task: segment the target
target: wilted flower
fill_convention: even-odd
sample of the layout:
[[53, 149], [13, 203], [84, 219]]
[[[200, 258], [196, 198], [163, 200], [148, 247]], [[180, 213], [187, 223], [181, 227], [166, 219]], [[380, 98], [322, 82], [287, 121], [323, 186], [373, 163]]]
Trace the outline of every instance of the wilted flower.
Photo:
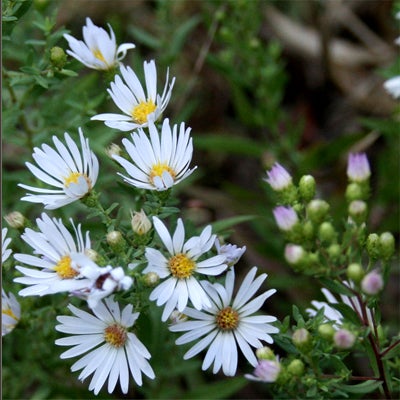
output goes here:
[[277, 379], [281, 370], [281, 366], [277, 357], [275, 360], [269, 360], [263, 359], [259, 360], [257, 365], [253, 373], [253, 375], [249, 374], [244, 374], [245, 378], [250, 379], [248, 380], [270, 383], [275, 382]]
[[144, 69], [147, 95], [145, 92], [135, 72], [129, 67], [121, 66], [120, 70], [125, 83], [122, 80], [119, 75], [116, 75], [115, 82], [111, 82], [111, 87], [108, 91], [115, 104], [124, 114], [105, 113], [94, 116], [90, 119], [104, 121], [105, 125], [123, 131], [130, 131], [142, 127], [146, 127], [150, 121], [154, 122], [157, 121], [167, 106], [170, 99], [175, 79], [174, 77], [168, 88], [168, 79], [169, 73], [167, 72], [165, 88], [161, 96], [157, 93], [157, 75], [155, 62], [153, 60], [149, 62], [144, 61]]
[[226, 257], [226, 262], [228, 266], [232, 266], [236, 264], [239, 260], [246, 250], [246, 246], [244, 246], [240, 248], [235, 245], [227, 243], [228, 244], [221, 245], [218, 238], [216, 238], [215, 242], [215, 246], [219, 255], [225, 255]]
[[84, 41], [78, 40], [68, 34], [64, 34], [64, 38], [67, 40], [71, 50], [67, 50], [68, 54], [76, 59], [89, 68], [100, 70], [110, 70], [117, 66], [121, 60], [125, 57], [127, 51], [136, 47], [133, 43], [126, 43], [122, 44], [117, 47], [115, 35], [110, 25], [108, 25], [110, 30], [110, 35], [104, 29], [93, 24], [92, 20], [87, 17], [86, 20], [86, 26], [83, 27], [83, 35]]
[[144, 235], [152, 228], [152, 224], [150, 220], [145, 213], [143, 209], [139, 212], [131, 212], [131, 225], [133, 232], [139, 235]]

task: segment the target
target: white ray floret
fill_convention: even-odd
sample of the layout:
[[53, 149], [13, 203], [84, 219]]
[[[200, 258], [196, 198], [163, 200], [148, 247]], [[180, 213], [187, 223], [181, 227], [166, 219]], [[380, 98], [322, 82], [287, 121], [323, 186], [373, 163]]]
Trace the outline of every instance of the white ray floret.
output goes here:
[[127, 183], [136, 187], [144, 189], [162, 191], [170, 188], [190, 175], [197, 168], [188, 169], [192, 158], [193, 150], [192, 138], [190, 136], [190, 128], [185, 128], [184, 123], [181, 123], [178, 130], [178, 125], [173, 125], [172, 130], [168, 119], [164, 119], [160, 135], [155, 125], [151, 121], [149, 124], [149, 138], [142, 129], [138, 129], [137, 133], [131, 134], [131, 140], [125, 139], [122, 142], [129, 156], [133, 162], [127, 160], [120, 156], [114, 155], [113, 157], [126, 171], [127, 175], [119, 173]]
[[11, 242], [11, 238], [7, 238], [7, 234], [8, 230], [7, 228], [3, 228], [2, 231], [2, 236], [1, 240], [2, 244], [2, 257], [1, 259], [3, 264], [7, 259], [8, 259], [12, 252], [12, 250], [10, 249], [8, 249], [8, 247]]
[[206, 306], [212, 306], [205, 289], [200, 285], [195, 275], [200, 274], [214, 276], [218, 275], [225, 271], [227, 267], [225, 255], [218, 255], [201, 260], [199, 259], [211, 249], [215, 241], [215, 237], [212, 233], [211, 226], [206, 226], [199, 236], [193, 237], [185, 242], [185, 230], [182, 220], [178, 219], [176, 229], [172, 237], [163, 223], [157, 217], [153, 217], [154, 226], [169, 254], [166, 256], [157, 249], [147, 247], [145, 254], [148, 264], [142, 273], [155, 272], [163, 281], [150, 293], [150, 300], [155, 301], [158, 306], [165, 305], [162, 316], [164, 322], [176, 308], [180, 313], [187, 305], [189, 300], [195, 308], [199, 310]]
[[33, 157], [36, 162], [38, 167], [28, 162], [26, 164], [35, 177], [45, 183], [57, 189], [49, 189], [33, 187], [20, 183], [18, 186], [31, 191], [35, 193], [29, 193], [20, 200], [36, 203], [43, 203], [46, 209], [55, 209], [71, 203], [83, 197], [91, 191], [95, 184], [98, 176], [99, 166], [97, 158], [90, 149], [88, 139], [85, 139], [81, 129], [79, 129], [81, 148], [81, 152], [76, 144], [67, 132], [64, 134], [66, 145], [63, 144], [57, 137], [53, 136], [53, 140], [56, 150], [44, 143], [41, 149], [36, 147], [34, 149]]
[[201, 311], [188, 307], [182, 311], [191, 320], [168, 327], [172, 332], [187, 332], [175, 341], [178, 346], [194, 341], [198, 342], [184, 355], [184, 359], [188, 359], [208, 348], [201, 368], [206, 371], [213, 363], [213, 373], [216, 374], [222, 367], [222, 372], [229, 377], [235, 375], [238, 363], [238, 347], [249, 362], [255, 367], [258, 362], [250, 346], [258, 348], [263, 346], [261, 340], [270, 343], [274, 342], [270, 334], [278, 333], [279, 329], [269, 323], [276, 321], [276, 317], [265, 315], [254, 315], [263, 305], [266, 299], [275, 293], [276, 289], [271, 289], [253, 299], [252, 298], [266, 278], [267, 274], [262, 274], [256, 278], [257, 268], [253, 267], [245, 277], [236, 295], [233, 297], [235, 274], [233, 268], [227, 272], [225, 286], [218, 283], [213, 284], [203, 280], [202, 285], [211, 299], [211, 306], [206, 307]]
[[119, 75], [115, 75], [115, 81], [111, 83], [111, 87], [108, 91], [112, 99], [123, 114], [107, 113], [95, 115], [90, 119], [104, 121], [105, 125], [123, 131], [128, 131], [133, 130], [139, 127], [146, 127], [150, 121], [157, 121], [169, 103], [173, 86], [174, 86], [175, 78], [169, 84], [169, 73], [167, 70], [166, 81], [163, 92], [160, 96], [157, 92], [157, 72], [154, 60], [148, 62], [144, 61], [144, 71], [146, 87], [146, 92], [136, 74], [131, 68], [121, 65], [120, 69], [123, 81]]
[[119, 379], [120, 386], [123, 393], [128, 393], [130, 376], [134, 379], [137, 385], [142, 386], [142, 374], [154, 380], [155, 375], [148, 361], [152, 357], [147, 349], [133, 332], [128, 331], [139, 317], [139, 313], [133, 313], [133, 307], [130, 303], [121, 311], [118, 302], [114, 301], [113, 296], [101, 301], [92, 309], [93, 315], [81, 310], [72, 305], [67, 306], [74, 316], [58, 316], [57, 320], [61, 324], [56, 326], [56, 331], [72, 335], [55, 341], [56, 345], [73, 347], [61, 354], [61, 359], [83, 356], [71, 366], [71, 372], [82, 370], [78, 379], [83, 381], [93, 373], [89, 387], [97, 395], [108, 379], [107, 389], [109, 393], [113, 392]]
[[2, 336], [3, 336], [11, 332], [15, 327], [19, 321], [21, 316], [21, 312], [20, 305], [15, 296], [11, 292], [7, 295], [3, 288], [2, 289]]
[[78, 290], [82, 289], [90, 285], [90, 280], [82, 276], [77, 268], [72, 265], [71, 253], [83, 253], [91, 247], [88, 231], [85, 238], [83, 237], [80, 224], [76, 228], [71, 219], [70, 220], [74, 230], [74, 235], [71, 234], [64, 225], [61, 220], [52, 219], [44, 213], [36, 220], [39, 232], [27, 227], [21, 237], [28, 245], [32, 247], [35, 255], [25, 254], [15, 254], [14, 257], [17, 261], [29, 266], [30, 268], [18, 265], [16, 269], [24, 275], [13, 280], [28, 286], [20, 291], [18, 295], [25, 296], [38, 295], [40, 296], [60, 292]]
[[110, 33], [108, 34], [104, 29], [93, 24], [92, 20], [87, 17], [86, 20], [86, 24], [82, 30], [84, 41], [79, 40], [68, 34], [64, 34], [64, 38], [68, 41], [70, 48], [66, 53], [79, 61], [87, 67], [98, 70], [109, 70], [114, 68], [119, 65], [120, 61], [125, 57], [128, 50], [136, 47], [133, 43], [126, 43], [122, 44], [117, 47], [115, 35], [110, 25], [109, 26]]

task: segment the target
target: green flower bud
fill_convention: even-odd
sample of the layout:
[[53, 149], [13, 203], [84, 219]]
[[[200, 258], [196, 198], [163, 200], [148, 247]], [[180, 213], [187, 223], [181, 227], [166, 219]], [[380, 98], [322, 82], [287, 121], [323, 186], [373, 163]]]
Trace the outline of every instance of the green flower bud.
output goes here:
[[304, 372], [305, 367], [303, 362], [299, 359], [295, 359], [291, 361], [287, 368], [287, 371], [293, 375], [296, 376], [302, 376]]
[[299, 186], [298, 187], [300, 195], [306, 203], [310, 201], [314, 198], [316, 191], [316, 183], [314, 177], [310, 175], [305, 175], [303, 176], [302, 176], [299, 182]]
[[349, 264], [346, 271], [347, 277], [357, 284], [360, 283], [363, 278], [365, 273], [361, 265], [357, 263], [353, 263]]
[[345, 195], [348, 202], [350, 202], [354, 200], [360, 200], [364, 198], [364, 193], [363, 189], [361, 185], [355, 182], [351, 183], [347, 186]]
[[331, 324], [325, 323], [326, 324], [321, 324], [318, 328], [318, 332], [321, 337], [329, 341], [331, 341], [332, 340], [335, 333], [335, 329], [333, 328]]
[[327, 251], [329, 255], [333, 260], [337, 260], [341, 256], [342, 252], [341, 246], [335, 243], [333, 244], [332, 244], [328, 247]]
[[306, 221], [305, 223], [301, 225], [302, 227], [302, 233], [304, 238], [307, 239], [312, 239], [314, 235], [314, 224], [310, 221]]
[[380, 240], [379, 236], [375, 233], [373, 233], [368, 235], [366, 243], [366, 247], [369, 257], [374, 260], [378, 259], [380, 256]]
[[348, 211], [349, 215], [354, 222], [358, 224], [364, 223], [366, 220], [368, 209], [367, 205], [364, 201], [360, 200], [354, 200], [349, 204]]
[[39, 11], [44, 11], [50, 3], [50, 0], [35, 0], [33, 1], [34, 7], [35, 9]]
[[147, 287], [154, 287], [160, 280], [160, 278], [158, 274], [154, 272], [149, 272], [144, 275], [144, 281]]
[[67, 55], [66, 54], [62, 48], [57, 46], [55, 46], [51, 48], [50, 53], [50, 60], [53, 65], [58, 69], [62, 69], [66, 63], [67, 59]]
[[256, 355], [258, 359], [271, 360], [276, 360], [276, 357], [273, 351], [270, 347], [266, 346], [259, 348], [256, 351]]
[[312, 343], [312, 339], [310, 334], [309, 331], [304, 328], [301, 328], [294, 331], [292, 336], [292, 340], [295, 346], [300, 350], [306, 352], [311, 349]]
[[380, 235], [379, 239], [380, 247], [380, 254], [383, 259], [386, 260], [390, 259], [394, 253], [395, 249], [395, 240], [393, 235], [389, 232], [385, 232]]
[[21, 230], [25, 228], [27, 225], [27, 219], [21, 213], [17, 211], [13, 211], [4, 217], [9, 226], [13, 228]]
[[319, 227], [318, 232], [318, 236], [322, 242], [329, 243], [334, 242], [336, 239], [337, 234], [333, 226], [330, 222], [323, 222]]
[[112, 231], [107, 234], [106, 238], [107, 242], [111, 248], [115, 253], [120, 253], [125, 249], [126, 243], [126, 242], [121, 233], [122, 232], [116, 231]]
[[116, 155], [120, 156], [122, 151], [121, 147], [118, 145], [114, 143], [111, 143], [106, 149], [105, 151], [108, 157], [111, 157], [109, 158], [113, 159], [113, 156]]
[[326, 201], [318, 199], [317, 199], [310, 201], [307, 206], [307, 214], [311, 221], [315, 223], [319, 223], [323, 221], [323, 220], [326, 216], [328, 212], [330, 207], [329, 205]]

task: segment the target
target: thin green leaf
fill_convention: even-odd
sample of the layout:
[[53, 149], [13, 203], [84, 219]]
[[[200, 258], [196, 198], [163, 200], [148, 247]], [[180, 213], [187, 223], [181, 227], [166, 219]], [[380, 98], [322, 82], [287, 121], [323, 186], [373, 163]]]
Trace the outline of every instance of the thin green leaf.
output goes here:
[[212, 224], [213, 231], [214, 233], [223, 231], [236, 225], [245, 222], [250, 221], [258, 217], [251, 215], [240, 215], [242, 216], [237, 216], [217, 221]]
[[383, 382], [374, 380], [370, 380], [357, 384], [353, 385], [341, 384], [337, 385], [338, 388], [348, 393], [360, 394], [369, 393], [373, 392], [381, 386]]

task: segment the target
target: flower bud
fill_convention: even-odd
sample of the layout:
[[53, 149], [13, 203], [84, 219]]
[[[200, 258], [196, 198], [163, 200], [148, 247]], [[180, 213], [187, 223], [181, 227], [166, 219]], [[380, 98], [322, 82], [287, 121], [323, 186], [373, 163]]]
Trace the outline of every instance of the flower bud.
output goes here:
[[85, 250], [85, 254], [88, 258], [97, 263], [99, 257], [99, 253], [98, 252], [90, 248]]
[[304, 238], [307, 239], [312, 239], [314, 235], [314, 224], [310, 221], [308, 220], [302, 224], [302, 233]]
[[118, 145], [114, 143], [111, 143], [106, 149], [105, 151], [108, 157], [110, 157], [112, 160], [114, 155], [120, 156], [122, 151], [121, 147]]
[[140, 212], [136, 212], [132, 213], [131, 211], [131, 225], [133, 232], [137, 234], [138, 235], [144, 235], [148, 232], [149, 232], [152, 227], [152, 224], [150, 220], [142, 209]]
[[273, 351], [270, 347], [266, 346], [259, 348], [256, 351], [256, 355], [258, 359], [270, 360], [274, 360], [276, 359], [275, 355]]
[[368, 235], [366, 243], [366, 247], [369, 257], [374, 260], [378, 259], [380, 256], [380, 240], [379, 236], [375, 233], [373, 233]]
[[283, 231], [288, 231], [292, 230], [294, 226], [298, 223], [298, 218], [297, 214], [294, 210], [294, 209], [290, 207], [278, 206], [273, 211], [274, 216], [277, 224], [279, 228]]
[[353, 263], [349, 264], [346, 271], [347, 277], [357, 284], [363, 279], [364, 275], [364, 271], [361, 265], [357, 263]]
[[298, 189], [299, 187], [299, 192], [304, 201], [307, 202], [311, 201], [314, 197], [316, 192], [316, 183], [314, 177], [310, 175], [305, 175], [300, 178]]
[[328, 212], [330, 207], [328, 203], [326, 201], [318, 199], [317, 199], [310, 201], [307, 206], [307, 214], [311, 221], [315, 223], [320, 223], [326, 216]]
[[122, 232], [116, 231], [112, 231], [107, 234], [106, 238], [107, 242], [114, 252], [119, 253], [123, 251], [125, 247], [126, 243], [126, 242], [121, 233]]
[[361, 288], [364, 293], [368, 295], [375, 295], [379, 293], [383, 288], [384, 284], [381, 274], [380, 274], [375, 270], [374, 270], [370, 272], [362, 279], [361, 284]]
[[293, 375], [296, 376], [302, 376], [304, 372], [305, 367], [303, 362], [299, 359], [295, 359], [291, 361], [287, 368], [287, 371]]
[[304, 259], [306, 255], [306, 253], [302, 246], [298, 245], [291, 244], [287, 244], [285, 248], [285, 251], [284, 255], [287, 262], [292, 265], [299, 265]]
[[379, 239], [380, 247], [380, 254], [383, 259], [386, 260], [390, 259], [394, 253], [395, 249], [395, 240], [393, 235], [389, 232], [385, 232], [380, 235]]
[[[263, 360], [259, 360], [258, 364], [255, 369], [253, 373], [255, 378], [260, 381], [265, 382], [270, 382], [268, 383], [275, 382], [278, 378], [279, 374], [281, 370], [281, 366], [278, 360], [265, 360], [261, 359]], [[246, 377], [250, 377], [247, 374]]]
[[278, 192], [288, 188], [292, 185], [292, 178], [290, 174], [279, 164], [275, 163], [270, 171], [267, 171], [267, 176], [264, 180], [269, 183], [273, 190]]
[[160, 278], [158, 274], [154, 272], [149, 272], [144, 275], [144, 283], [149, 287], [154, 287], [160, 280]]
[[296, 347], [300, 350], [304, 351], [308, 351], [311, 347], [312, 343], [312, 339], [310, 334], [309, 331], [304, 328], [299, 328], [293, 332], [292, 339], [293, 342]]
[[327, 243], [335, 242], [337, 234], [333, 226], [330, 222], [323, 222], [319, 227], [318, 231], [318, 235], [321, 241]]
[[51, 48], [50, 53], [50, 60], [51, 62], [56, 68], [61, 69], [63, 68], [67, 60], [67, 56], [63, 49], [61, 47], [55, 46]]
[[182, 313], [177, 310], [174, 310], [169, 317], [169, 322], [170, 320], [171, 325], [176, 325], [182, 322], [184, 322], [188, 320], [188, 316]]
[[342, 252], [341, 246], [339, 244], [333, 243], [335, 244], [331, 244], [327, 249], [328, 255], [334, 260], [336, 260], [341, 256]]
[[340, 349], [350, 349], [354, 344], [356, 340], [356, 336], [351, 332], [346, 329], [338, 329], [340, 330], [336, 331], [333, 338], [335, 346]]
[[27, 221], [25, 217], [21, 213], [17, 211], [13, 211], [4, 217], [9, 226], [13, 228], [20, 229], [20, 230], [24, 229], [27, 223]]
[[348, 202], [354, 201], [355, 200], [359, 200], [365, 198], [365, 197], [364, 191], [361, 185], [357, 183], [351, 183], [347, 186], [345, 195]]
[[369, 179], [371, 173], [369, 163], [367, 157], [365, 153], [360, 153], [352, 154], [350, 153], [348, 158], [347, 173], [348, 178], [352, 182], [363, 182]]
[[335, 333], [335, 329], [333, 328], [331, 324], [325, 323], [326, 324], [321, 324], [318, 328], [318, 332], [321, 337], [329, 341], [332, 340]]
[[348, 211], [349, 215], [353, 221], [357, 223], [358, 224], [360, 224], [366, 221], [367, 214], [368, 210], [366, 202], [365, 202], [361, 200], [354, 200], [349, 204]]

